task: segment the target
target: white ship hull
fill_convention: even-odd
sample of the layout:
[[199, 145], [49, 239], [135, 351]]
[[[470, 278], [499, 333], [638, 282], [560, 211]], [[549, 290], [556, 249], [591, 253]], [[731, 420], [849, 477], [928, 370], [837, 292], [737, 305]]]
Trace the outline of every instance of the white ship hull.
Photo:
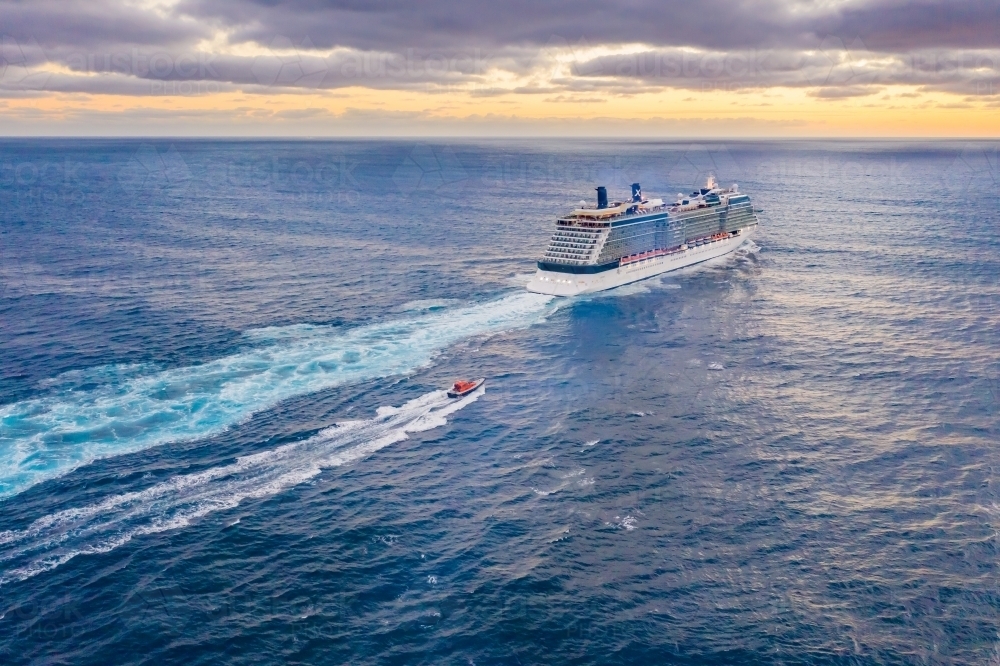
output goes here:
[[527, 285], [527, 289], [532, 292], [558, 296], [570, 296], [610, 289], [710, 260], [733, 252], [748, 238], [753, 227], [740, 230], [738, 234], [724, 239], [703, 245], [689, 248], [675, 253], [634, 262], [596, 274], [578, 274], [549, 271], [539, 269]]

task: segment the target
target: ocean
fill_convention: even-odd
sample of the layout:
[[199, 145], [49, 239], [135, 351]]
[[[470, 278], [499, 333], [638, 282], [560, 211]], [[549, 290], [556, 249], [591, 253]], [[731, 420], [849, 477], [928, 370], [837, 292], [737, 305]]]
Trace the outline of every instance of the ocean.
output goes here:
[[[996, 142], [463, 140], [371, 141], [2, 139], [0, 153], [0, 658], [4, 664], [896, 664], [1000, 663], [1000, 412], [1000, 169]], [[524, 290], [558, 216], [603, 185], [620, 198], [633, 182], [666, 199], [699, 185], [709, 172], [750, 194], [762, 223], [752, 239], [728, 257], [602, 293], [561, 300]], [[442, 391], [458, 378], [487, 376], [484, 388], [456, 402]]]

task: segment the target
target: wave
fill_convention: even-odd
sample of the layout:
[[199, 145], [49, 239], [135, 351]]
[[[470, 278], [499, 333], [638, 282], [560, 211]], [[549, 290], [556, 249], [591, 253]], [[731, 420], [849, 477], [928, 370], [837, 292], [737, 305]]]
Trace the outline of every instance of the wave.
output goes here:
[[0, 532], [0, 585], [24, 580], [57, 567], [76, 556], [108, 552], [139, 536], [183, 527], [210, 513], [233, 508], [246, 500], [271, 496], [316, 477], [324, 469], [340, 466], [359, 460], [414, 433], [443, 426], [449, 415], [476, 401], [486, 390], [482, 388], [459, 400], [449, 399], [444, 391], [429, 392], [398, 407], [380, 407], [374, 418], [339, 423], [305, 440], [236, 459], [233, 463], [190, 474], [176, 476], [141, 491], [118, 494], [88, 505], [65, 509], [37, 519], [25, 529]]
[[434, 355], [460, 339], [524, 327], [540, 321], [555, 307], [552, 297], [523, 292], [479, 304], [411, 315], [407, 318], [348, 329], [316, 325], [298, 325], [257, 329], [244, 333], [248, 349], [198, 365], [162, 370], [140, 366], [107, 366], [69, 374], [49, 382], [47, 395], [0, 406], [0, 498], [10, 496], [45, 480], [56, 478], [92, 461], [170, 443], [204, 438], [218, 433], [286, 399], [337, 386], [411, 372], [430, 363]]

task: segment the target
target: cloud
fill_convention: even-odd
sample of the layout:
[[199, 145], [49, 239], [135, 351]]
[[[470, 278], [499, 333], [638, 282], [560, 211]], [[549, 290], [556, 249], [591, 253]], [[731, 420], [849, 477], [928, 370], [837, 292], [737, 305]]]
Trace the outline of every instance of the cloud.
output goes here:
[[576, 0], [568, 3], [486, 2], [479, 0], [440, 0], [418, 3], [401, 0], [335, 0], [324, 2], [313, 0], [183, 0], [178, 11], [234, 28], [234, 39], [266, 43], [273, 34], [308, 35], [321, 48], [349, 46], [365, 50], [387, 49], [399, 43], [418, 48], [445, 49], [469, 47], [496, 48], [515, 44], [541, 46], [552, 43], [553, 36], [568, 43], [615, 44], [685, 45], [703, 48], [815, 47], [830, 35], [846, 38], [861, 37], [872, 49], [893, 50], [933, 47], [989, 47], [995, 43], [1000, 18], [993, 0], [926, 0], [917, 3], [900, 0], [873, 0], [849, 3], [807, 3], [778, 0], [745, 0], [737, 4], [726, 0], [678, 1], [632, 0], [626, 4], [601, 0]]
[[575, 0], [566, 3], [486, 2], [479, 0], [431, 0], [420, 3], [403, 0], [186, 0], [162, 5], [105, 0], [34, 0], [27, 4], [16, 0], [0, 0], [0, 13], [4, 18], [3, 32], [20, 39], [32, 35], [47, 49], [71, 48], [98, 51], [121, 47], [189, 48], [221, 31], [231, 43], [269, 44], [279, 34], [297, 40], [307, 36], [318, 49], [345, 47], [366, 51], [399, 51], [406, 48], [448, 51], [478, 48], [493, 51], [513, 46], [532, 48], [566, 45], [641, 44], [723, 50], [758, 48], [814, 49], [831, 37], [849, 41], [859, 37], [873, 50], [892, 52], [931, 48], [990, 48], [996, 44], [1000, 19], [994, 0], [865, 0], [848, 3], [806, 3], [789, 0], [704, 0], [694, 3], [678, 0], [630, 0], [627, 4], [602, 0]]
[[847, 46], [840, 40], [825, 40], [823, 48], [812, 51], [777, 50], [709, 51], [686, 48], [662, 48], [598, 57], [587, 63], [588, 76], [581, 76], [567, 82], [567, 87], [575, 89], [620, 88], [624, 81], [636, 81], [648, 88], [676, 88], [692, 90], [724, 90], [735, 91], [776, 87], [799, 88], [815, 88], [825, 91], [820, 97], [834, 97], [833, 89], [840, 88], [849, 92], [839, 96], [852, 96], [869, 87], [892, 85], [923, 86], [927, 89], [962, 94], [982, 94], [1000, 79], [1000, 50], [972, 50], [960, 51], [932, 50], [895, 54], [873, 53], [858, 39]]
[[865, 2], [852, 4], [830, 16], [814, 22], [817, 34], [860, 36], [871, 49], [884, 52], [894, 52], [932, 48], [995, 48], [1000, 36], [1000, 15], [995, 0], [925, 0], [921, 1], [899, 0], [884, 0], [880, 2]]
[[[483, 97], [505, 94], [541, 94], [566, 102], [578, 95], [629, 95], [670, 88], [737, 91], [775, 87], [809, 88], [819, 98], [849, 97], [870, 86], [907, 85], [962, 95], [990, 95], [1000, 80], [1000, 15], [993, 0], [858, 0], [848, 3], [767, 0], [680, 2], [575, 0], [569, 4], [436, 0], [420, 3], [397, 0], [185, 0], [156, 5], [115, 0], [38, 0], [28, 3], [0, 0], [4, 49], [0, 66], [0, 96], [17, 97], [40, 91], [135, 95], [200, 94], [236, 90], [252, 93], [360, 86], [375, 89], [449, 92], [459, 89]], [[167, 83], [188, 82], [184, 92]]]
[[544, 101], [549, 103], [579, 104], [584, 103], [605, 103], [609, 100], [603, 97], [581, 97], [570, 95], [557, 95], [555, 96], [546, 98]]
[[845, 86], [843, 87], [828, 87], [820, 88], [810, 93], [814, 97], [821, 99], [837, 99], [868, 96], [881, 92], [881, 88], [870, 86]]
[[47, 51], [84, 51], [93, 53], [111, 50], [127, 50], [134, 47], [165, 49], [190, 46], [198, 40], [211, 37], [213, 30], [211, 25], [196, 20], [191, 16], [161, 13], [152, 9], [143, 9], [139, 4], [106, 0], [34, 0], [25, 3], [14, 0], [0, 0], [0, 15], [3, 19], [0, 29], [4, 34], [20, 41], [35, 40]]

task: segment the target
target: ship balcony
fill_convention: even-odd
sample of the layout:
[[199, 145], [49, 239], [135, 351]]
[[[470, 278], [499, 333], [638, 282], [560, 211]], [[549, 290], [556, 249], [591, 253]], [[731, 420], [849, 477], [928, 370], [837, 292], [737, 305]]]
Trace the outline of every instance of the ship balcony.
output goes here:
[[548, 251], [544, 256], [545, 259], [561, 260], [568, 260], [577, 261], [581, 263], [585, 263], [591, 260], [592, 256], [588, 254], [583, 255], [579, 254], [572, 254]]
[[562, 231], [557, 229], [552, 235], [555, 236], [567, 238], [584, 239], [596, 239], [600, 237], [600, 234], [580, 234]]
[[591, 249], [596, 246], [596, 243], [572, 243], [561, 241], [554, 241], [550, 243], [550, 247], [559, 247], [581, 249]]
[[596, 231], [610, 227], [610, 222], [601, 222], [568, 218], [561, 218], [557, 220], [557, 226], [571, 228], [575, 230], [586, 230], [593, 229]]
[[594, 263], [592, 261], [571, 259], [546, 256], [542, 259], [548, 263], [555, 263], [573, 266], [582, 266]]
[[550, 255], [554, 257], [571, 257], [575, 259], [585, 259], [593, 255], [593, 252], [575, 252], [567, 250], [554, 249], [550, 249], [545, 252], [546, 255]]

